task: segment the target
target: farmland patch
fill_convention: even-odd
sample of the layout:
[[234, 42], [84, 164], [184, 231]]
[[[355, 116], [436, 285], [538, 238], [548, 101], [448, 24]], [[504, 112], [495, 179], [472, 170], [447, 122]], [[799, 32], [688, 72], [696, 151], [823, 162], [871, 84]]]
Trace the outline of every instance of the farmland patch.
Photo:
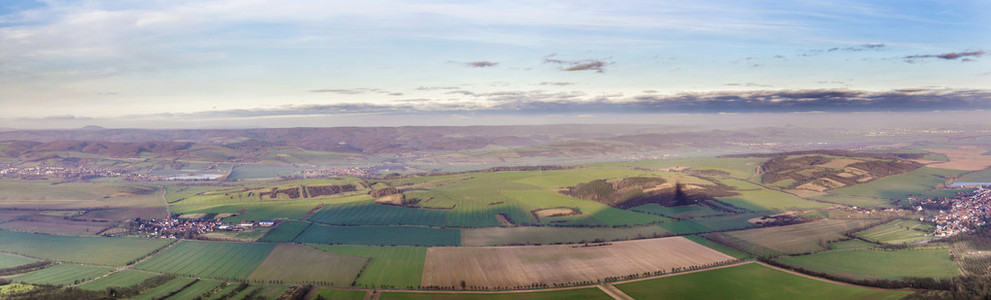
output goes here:
[[133, 270], [123, 270], [105, 277], [77, 286], [81, 289], [95, 291], [102, 291], [112, 287], [127, 287], [139, 284], [146, 280], [159, 275], [151, 273]]
[[386, 300], [528, 300], [571, 299], [607, 300], [614, 299], [598, 288], [582, 288], [578, 289], [573, 289], [537, 292], [490, 293], [420, 293], [386, 292], [381, 295], [381, 299]]
[[112, 268], [87, 266], [68, 264], [60, 264], [31, 272], [11, 278], [12, 281], [24, 283], [35, 284], [68, 285], [94, 278], [111, 272]]
[[427, 249], [423, 247], [395, 247], [361, 246], [344, 246], [312, 245], [318, 249], [336, 253], [369, 258], [369, 260], [355, 282], [357, 286], [373, 288], [419, 288]]
[[954, 149], [927, 149], [927, 151], [943, 154], [951, 161], [947, 162], [929, 165], [933, 167], [958, 170], [967, 170], [971, 171], [978, 170], [982, 170], [991, 167], [991, 155], [983, 155], [987, 152], [987, 149], [972, 147], [962, 147]]
[[122, 265], [135, 260], [171, 242], [167, 240], [161, 240], [130, 238], [78, 237], [58, 236], [4, 231], [0, 231], [0, 250], [38, 258], [73, 262], [108, 265]]
[[928, 239], [927, 232], [932, 229], [932, 225], [924, 224], [916, 220], [893, 220], [893, 221], [870, 228], [856, 233], [856, 235], [865, 239], [881, 243], [896, 244], [901, 244]]
[[309, 227], [311, 223], [298, 221], [285, 221], [280, 223], [277, 227], [269, 231], [266, 235], [258, 240], [262, 242], [291, 242]]
[[308, 246], [293, 244], [280, 244], [275, 247], [264, 261], [246, 278], [250, 281], [256, 281], [263, 282], [276, 280], [289, 283], [318, 282], [325, 284], [341, 286], [350, 285], [367, 262], [367, 258], [322, 251]]
[[385, 245], [428, 246], [455, 246], [460, 244], [460, 231], [455, 229], [443, 229], [401, 226], [362, 226], [336, 227], [313, 224], [297, 237], [295, 241], [301, 243], [336, 244], [363, 245]]
[[827, 219], [793, 225], [760, 228], [728, 232], [705, 234], [706, 238], [758, 256], [773, 256], [785, 254], [805, 253], [829, 249], [829, 242], [846, 239], [843, 233], [867, 227], [879, 221], [875, 220], [852, 219], [846, 220]]
[[860, 279], [885, 279], [896, 280], [902, 277], [928, 277], [947, 278], [959, 276], [960, 272], [951, 260], [948, 248], [938, 248], [936, 249], [918, 249], [887, 251], [866, 249], [862, 250], [827, 252], [808, 255], [780, 257], [774, 260], [785, 264], [847, 278]]
[[36, 262], [36, 260], [31, 259], [18, 256], [4, 254], [0, 253], [0, 269], [12, 268]]
[[436, 247], [428, 249], [422, 282], [422, 286], [458, 286], [463, 279], [468, 286], [489, 287], [519, 287], [534, 284], [563, 284], [583, 282], [592, 282], [609, 277], [665, 271], [669, 271], [673, 268], [703, 265], [733, 260], [734, 258], [680, 237], [618, 242], [587, 246], [577, 245], [521, 246], [495, 247]]
[[872, 289], [856, 286], [834, 284], [791, 274], [754, 263], [680, 275], [614, 285], [635, 299], [809, 299], [813, 300], [820, 299], [899, 299], [909, 295], [912, 291], [893, 291]]
[[242, 280], [248, 277], [269, 254], [276, 245], [263, 243], [238, 243], [193, 241], [185, 240], [172, 247], [135, 266], [134, 268], [169, 274], [173, 274], [230, 280]]
[[466, 246], [531, 245], [570, 243], [577, 243], [626, 240], [663, 237], [673, 234], [657, 226], [649, 226], [631, 227], [555, 227], [550, 226], [532, 227], [525, 226], [511, 227], [496, 227], [465, 229], [461, 230], [461, 245]]

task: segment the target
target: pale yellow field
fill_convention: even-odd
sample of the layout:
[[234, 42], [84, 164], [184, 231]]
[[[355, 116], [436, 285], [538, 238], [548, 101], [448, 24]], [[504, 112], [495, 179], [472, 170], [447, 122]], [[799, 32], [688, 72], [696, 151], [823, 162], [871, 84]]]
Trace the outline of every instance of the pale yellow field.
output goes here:
[[963, 147], [956, 149], [926, 149], [929, 151], [946, 155], [951, 161], [947, 162], [929, 165], [931, 167], [960, 170], [982, 170], [991, 167], [991, 156], [982, 154], [989, 151], [988, 149], [969, 147]]
[[571, 208], [551, 208], [549, 209], [543, 209], [535, 211], [534, 214], [542, 218], [547, 217], [561, 216], [565, 216], [581, 214], [581, 212]]
[[836, 158], [838, 159], [833, 159], [828, 162], [824, 164], [819, 165], [819, 167], [829, 168], [836, 169], [842, 169], [847, 166], [854, 163], [862, 162], [861, 160], [841, 158]]
[[528, 286], [534, 283], [552, 284], [599, 280], [607, 277], [640, 274], [645, 272], [668, 271], [675, 267], [685, 267], [734, 260], [734, 258], [680, 237], [616, 242], [608, 245], [585, 247], [580, 245], [517, 246], [503, 247], [434, 247], [428, 249], [422, 280], [422, 286], [459, 286], [462, 279], [469, 286], [506, 287]]

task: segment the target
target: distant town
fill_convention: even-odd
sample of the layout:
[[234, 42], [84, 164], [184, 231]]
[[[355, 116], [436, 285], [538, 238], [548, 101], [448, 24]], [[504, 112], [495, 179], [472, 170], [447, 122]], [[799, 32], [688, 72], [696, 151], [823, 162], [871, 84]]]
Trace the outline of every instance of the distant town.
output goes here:
[[218, 231], [239, 231], [256, 227], [271, 227], [275, 225], [275, 221], [249, 221], [245, 220], [237, 224], [233, 224], [222, 221], [218, 219], [204, 218], [193, 219], [189, 218], [179, 218], [171, 217], [162, 219], [136, 219], [129, 224], [133, 232], [143, 237], [154, 238], [166, 238], [170, 239], [181, 238], [190, 239], [202, 234]]
[[950, 236], [961, 233], [972, 231], [987, 224], [987, 220], [991, 217], [991, 189], [980, 188], [974, 192], [952, 197], [927, 199], [922, 201], [916, 209], [920, 211], [927, 210], [938, 210], [938, 213], [923, 219], [936, 225], [934, 236]]

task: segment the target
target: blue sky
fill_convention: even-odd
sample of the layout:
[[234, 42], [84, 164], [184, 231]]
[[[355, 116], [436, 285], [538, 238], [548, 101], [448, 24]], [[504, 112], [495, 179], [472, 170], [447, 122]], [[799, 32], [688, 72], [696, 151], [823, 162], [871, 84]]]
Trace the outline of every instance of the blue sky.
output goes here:
[[942, 100], [963, 110], [991, 108], [986, 88], [991, 80], [991, 7], [991, 1], [790, 1], [228, 1], [17, 1], [0, 3], [0, 126], [72, 120], [85, 123], [133, 120], [192, 121], [378, 114], [451, 113], [578, 113], [646, 111], [657, 113], [718, 113], [727, 106], [737, 112], [929, 110]]

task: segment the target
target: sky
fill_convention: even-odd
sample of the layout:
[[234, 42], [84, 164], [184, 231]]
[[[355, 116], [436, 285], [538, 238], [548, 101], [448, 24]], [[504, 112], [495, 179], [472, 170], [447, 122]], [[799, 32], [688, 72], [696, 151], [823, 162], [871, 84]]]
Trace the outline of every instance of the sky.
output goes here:
[[959, 111], [979, 112], [991, 108], [991, 1], [737, 1], [340, 1], [3, 0], [0, 11], [0, 128], [76, 127], [85, 125], [162, 128], [380, 125], [502, 123], [572, 122], [591, 119], [615, 123], [667, 114], [825, 113]]

